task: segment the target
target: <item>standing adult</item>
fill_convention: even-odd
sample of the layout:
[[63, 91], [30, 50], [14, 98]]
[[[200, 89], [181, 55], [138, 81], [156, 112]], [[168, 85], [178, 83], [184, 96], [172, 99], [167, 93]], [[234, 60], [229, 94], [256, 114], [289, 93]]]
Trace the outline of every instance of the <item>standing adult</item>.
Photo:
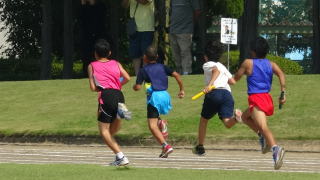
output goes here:
[[136, 75], [137, 75], [141, 66], [142, 61], [142, 57], [146, 49], [152, 44], [154, 35], [155, 28], [155, 22], [154, 13], [155, 11], [154, 4], [153, 0], [123, 0], [122, 4], [124, 8], [129, 8], [130, 6], [130, 17], [135, 19], [135, 20], [137, 27], [137, 32], [133, 35], [129, 36], [129, 55], [130, 57], [133, 61], [134, 70]]
[[190, 74], [192, 71], [192, 59], [191, 52], [192, 38], [194, 26], [194, 22], [197, 17], [200, 13], [200, 6], [198, 0], [171, 0], [170, 21], [170, 36], [169, 34], [170, 41], [170, 45], [172, 49], [173, 58], [175, 62], [176, 66], [178, 72], [184, 75]]

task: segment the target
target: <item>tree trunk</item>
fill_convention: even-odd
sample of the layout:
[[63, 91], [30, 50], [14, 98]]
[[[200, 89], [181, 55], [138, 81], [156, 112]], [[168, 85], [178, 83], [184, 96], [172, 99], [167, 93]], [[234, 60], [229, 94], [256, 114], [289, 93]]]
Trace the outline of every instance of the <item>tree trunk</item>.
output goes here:
[[314, 38], [313, 43], [312, 55], [313, 63], [313, 73], [320, 74], [320, 11], [319, 13], [320, 5], [319, 0], [313, 0], [313, 40]]
[[119, 34], [120, 28], [119, 30], [120, 22], [120, 14], [119, 14], [122, 1], [113, 0], [109, 0], [111, 8], [110, 6], [109, 10], [110, 9], [110, 24], [112, 21], [112, 25], [108, 26], [110, 27], [110, 33], [112, 52], [112, 57], [115, 59], [119, 59], [119, 46], [120, 42], [119, 38]]
[[240, 58], [239, 56], [240, 62], [238, 63], [242, 63], [246, 58], [250, 58], [250, 52], [249, 43], [256, 38], [258, 34], [257, 29], [258, 25], [259, 5], [259, 0], [245, 0], [244, 14], [243, 15], [240, 22], [242, 23], [241, 26], [240, 45]]
[[73, 44], [73, 40], [74, 36], [73, 31], [74, 24], [73, 23], [73, 5], [72, 0], [64, 0], [64, 4], [63, 2], [64, 8], [64, 52], [63, 71], [63, 77], [64, 79], [68, 79], [72, 78], [73, 68], [73, 48], [74, 50]]
[[42, 52], [41, 59], [40, 79], [43, 80], [50, 79], [51, 77], [51, 64], [52, 60], [51, 56], [52, 50], [52, 1], [50, 0], [42, 0], [42, 18], [41, 37]]

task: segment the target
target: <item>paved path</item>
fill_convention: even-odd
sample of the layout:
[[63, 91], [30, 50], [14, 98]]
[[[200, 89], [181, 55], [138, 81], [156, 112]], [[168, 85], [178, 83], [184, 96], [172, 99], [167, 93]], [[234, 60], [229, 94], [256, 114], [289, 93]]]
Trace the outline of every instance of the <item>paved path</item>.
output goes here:
[[[160, 148], [144, 147], [123, 147], [123, 150], [130, 160], [130, 166], [142, 168], [166, 168], [189, 169], [207, 169], [230, 170], [266, 171], [274, 171], [271, 153], [265, 154], [264, 155], [257, 151], [253, 150], [240, 151], [226, 150], [207, 150], [206, 156], [200, 157], [192, 154], [190, 149], [186, 148], [175, 148], [174, 152], [166, 159], [157, 158], [160, 152]], [[72, 145], [50, 144], [0, 144], [0, 163], [36, 164], [88, 164], [105, 165], [109, 162], [113, 161], [114, 156], [109, 149], [102, 145]], [[285, 156], [284, 165], [279, 171], [286, 172], [295, 172], [320, 173], [320, 153], [304, 152], [287, 152]]]

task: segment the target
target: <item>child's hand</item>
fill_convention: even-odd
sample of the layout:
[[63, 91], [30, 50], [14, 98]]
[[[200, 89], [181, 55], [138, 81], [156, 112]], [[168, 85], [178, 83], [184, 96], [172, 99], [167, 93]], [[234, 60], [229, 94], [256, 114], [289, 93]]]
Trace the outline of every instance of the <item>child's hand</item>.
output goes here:
[[181, 90], [178, 94], [179, 99], [180, 98], [182, 98], [186, 95], [185, 94], [184, 90]]
[[210, 85], [206, 86], [203, 90], [203, 91], [205, 94], [209, 92], [213, 89], [212, 86], [213, 85]]
[[279, 98], [279, 109], [282, 109], [282, 105], [286, 102], [286, 98], [285, 93], [286, 92], [282, 91]]

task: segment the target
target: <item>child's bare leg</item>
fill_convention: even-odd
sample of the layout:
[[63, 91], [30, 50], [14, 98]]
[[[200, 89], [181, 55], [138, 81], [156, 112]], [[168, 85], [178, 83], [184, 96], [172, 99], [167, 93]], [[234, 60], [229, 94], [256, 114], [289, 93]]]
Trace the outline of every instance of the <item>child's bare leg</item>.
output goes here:
[[251, 129], [256, 133], [260, 132], [259, 131], [259, 128], [258, 127], [251, 117], [251, 114], [249, 108], [244, 112], [243, 111], [242, 118], [243, 123], [244, 123]]
[[121, 152], [119, 147], [115, 140], [112, 137], [110, 131], [110, 123], [106, 123], [98, 122], [98, 125], [100, 133], [103, 138], [104, 142], [109, 146], [112, 151], [116, 154], [120, 152]]
[[203, 145], [205, 140], [206, 132], [207, 127], [208, 119], [206, 119], [202, 117], [200, 119], [198, 133], [198, 144]]
[[161, 144], [161, 145], [166, 142], [157, 124], [158, 122], [158, 118], [148, 118], [148, 124], [149, 128], [153, 135], [155, 137], [159, 144]]
[[242, 121], [241, 118], [242, 120], [241, 116], [242, 118], [242, 114], [241, 110], [237, 109], [234, 112], [234, 116], [230, 118], [231, 117], [227, 118], [223, 118], [222, 120], [226, 128], [230, 128], [234, 126], [237, 123]]
[[235, 118], [236, 117], [231, 117], [233, 118], [223, 118], [222, 120], [226, 128], [230, 128], [234, 126], [237, 122]]
[[277, 144], [276, 143], [275, 140], [271, 131], [268, 127], [267, 123], [267, 119], [265, 113], [257, 108], [255, 106], [252, 111], [251, 116], [258, 128], [259, 132], [263, 134], [263, 135], [267, 141], [267, 144], [271, 147], [272, 147]]
[[111, 122], [110, 128], [110, 132], [111, 136], [113, 136], [120, 130], [121, 124], [121, 120], [117, 118], [116, 118], [112, 124]]

